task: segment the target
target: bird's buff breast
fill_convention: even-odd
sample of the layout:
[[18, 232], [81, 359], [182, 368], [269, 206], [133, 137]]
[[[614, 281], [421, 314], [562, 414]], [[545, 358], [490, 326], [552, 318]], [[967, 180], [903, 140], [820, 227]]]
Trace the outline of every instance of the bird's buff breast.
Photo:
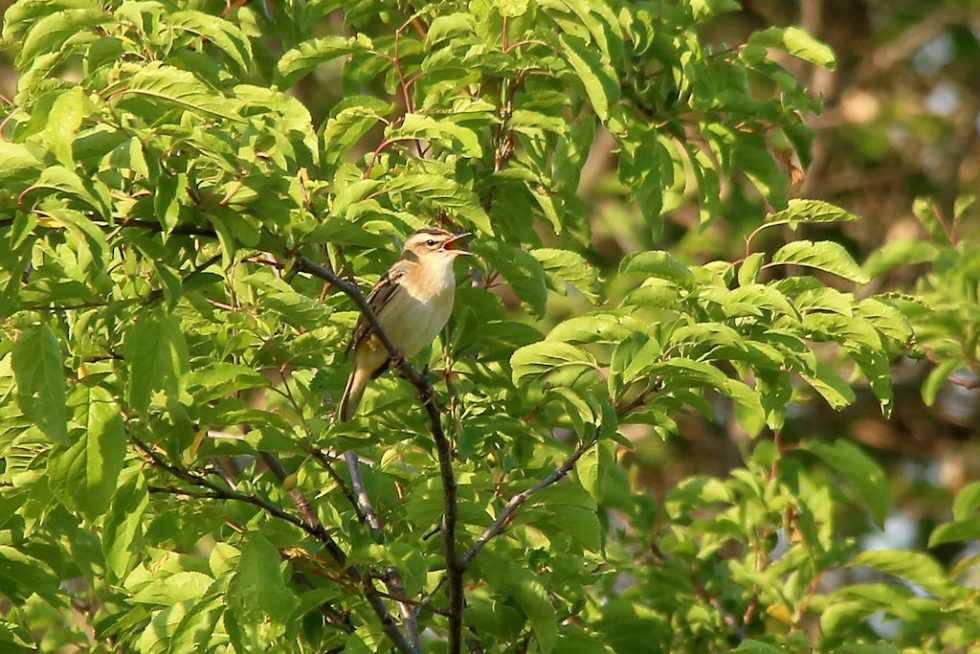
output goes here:
[[399, 292], [394, 295], [378, 317], [382, 326], [393, 342], [406, 357], [413, 357], [432, 342], [445, 325], [452, 311], [454, 298], [454, 279], [450, 276], [435, 276], [427, 287], [416, 287], [410, 284], [403, 284]]

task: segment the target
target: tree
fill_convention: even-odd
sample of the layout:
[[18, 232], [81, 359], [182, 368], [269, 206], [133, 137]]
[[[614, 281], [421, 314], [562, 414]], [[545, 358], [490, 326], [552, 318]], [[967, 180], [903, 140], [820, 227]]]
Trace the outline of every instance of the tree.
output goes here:
[[[23, 0], [6, 10], [3, 37], [17, 50], [18, 88], [0, 128], [0, 313], [3, 319], [0, 391], [0, 590], [6, 598], [0, 636], [10, 649], [170, 652], [286, 651], [809, 652], [967, 651], [979, 638], [977, 592], [958, 583], [972, 559], [948, 568], [921, 551], [865, 550], [836, 523], [842, 508], [857, 506], [880, 525], [889, 511], [891, 484], [876, 460], [846, 438], [783, 437], [793, 411], [813, 397], [843, 410], [866, 384], [887, 416], [893, 407], [891, 361], [927, 351], [939, 362], [931, 384], [976, 365], [976, 257], [950, 223], [937, 218], [935, 257], [896, 248], [863, 266], [820, 231], [858, 218], [825, 200], [789, 198], [810, 158], [808, 116], [821, 106], [776, 59], [780, 51], [816, 66], [834, 66], [832, 50], [797, 27], [767, 27], [735, 46], [708, 42], [706, 28], [739, 5], [727, 0], [664, 2], [485, 0], [414, 5], [393, 1], [256, 3]], [[353, 424], [331, 420], [348, 370], [343, 350], [367, 288], [394, 260], [397, 238], [429, 223], [473, 231], [475, 252], [447, 331], [419, 361], [403, 361], [377, 382]], [[739, 425], [740, 464], [725, 477], [688, 476], [658, 500], [636, 478], [629, 460], [653, 438], [675, 439], [689, 413]], [[616, 225], [643, 232], [642, 246], [611, 260], [600, 249], [579, 190], [591, 153], [602, 140], [615, 142]], [[680, 205], [695, 206], [701, 226], [724, 221], [747, 235], [737, 259], [701, 262], [651, 246]], [[917, 294], [861, 295], [870, 274], [932, 257], [945, 263]], [[955, 544], [980, 533], [980, 484], [963, 489], [932, 541]], [[321, 74], [335, 96], [316, 121], [301, 100]], [[880, 613], [899, 621], [887, 644], [871, 619]], [[774, 251], [757, 245], [777, 230], [791, 237]], [[925, 309], [945, 292], [940, 319]]]

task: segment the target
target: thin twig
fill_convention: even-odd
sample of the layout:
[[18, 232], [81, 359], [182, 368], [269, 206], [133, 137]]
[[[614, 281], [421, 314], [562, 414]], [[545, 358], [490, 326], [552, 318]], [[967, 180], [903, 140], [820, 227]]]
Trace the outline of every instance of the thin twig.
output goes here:
[[529, 499], [532, 495], [564, 478], [574, 467], [576, 462], [592, 447], [597, 443], [599, 435], [579, 447], [554, 471], [536, 484], [512, 497], [493, 522], [462, 556], [461, 561], [464, 569], [487, 543], [493, 538], [503, 532], [511, 517], [521, 505]]

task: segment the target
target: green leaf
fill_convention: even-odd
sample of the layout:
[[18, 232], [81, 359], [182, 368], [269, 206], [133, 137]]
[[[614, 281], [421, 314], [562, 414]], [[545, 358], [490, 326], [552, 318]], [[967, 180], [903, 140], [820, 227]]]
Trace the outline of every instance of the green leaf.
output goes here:
[[610, 369], [613, 373], [621, 376], [624, 383], [628, 384], [647, 372], [658, 360], [663, 351], [663, 346], [656, 338], [648, 338], [640, 334], [635, 334], [632, 338], [623, 340], [615, 349], [611, 358]]
[[955, 371], [965, 365], [963, 361], [957, 358], [945, 360], [937, 365], [930, 371], [922, 385], [920, 390], [924, 403], [928, 406], [933, 406], [940, 390], [942, 389], [950, 375]]
[[912, 325], [906, 315], [890, 304], [876, 298], [866, 298], [858, 303], [855, 307], [854, 316], [865, 320], [882, 334], [903, 346], [912, 340], [914, 334]]
[[66, 400], [66, 381], [63, 365], [63, 357], [57, 337], [46, 323], [25, 329], [14, 344], [11, 363], [16, 383], [17, 402], [26, 417], [34, 423], [52, 442], [67, 445], [68, 441]]
[[709, 17], [724, 13], [741, 11], [743, 7], [739, 0], [691, 0], [691, 5], [694, 15], [697, 20], [702, 20]]
[[939, 214], [939, 210], [934, 200], [927, 197], [918, 197], [913, 201], [912, 210], [913, 214], [919, 221], [936, 244], [945, 245], [950, 243], [950, 237], [944, 224]]
[[822, 396], [834, 410], [840, 410], [850, 405], [855, 401], [856, 397], [852, 388], [837, 372], [833, 367], [818, 361], [814, 374], [800, 373], [802, 378]]
[[675, 259], [666, 251], [646, 251], [630, 255], [624, 258], [620, 265], [619, 273], [639, 273], [667, 280], [684, 287], [690, 287], [693, 283], [693, 274], [688, 267]]
[[611, 105], [619, 100], [619, 86], [612, 68], [603, 63], [596, 49], [578, 37], [562, 33], [558, 39], [562, 55], [575, 71], [597, 116], [604, 122], [609, 119]]
[[558, 323], [547, 335], [546, 340], [574, 343], [591, 343], [598, 342], [616, 344], [629, 336], [631, 332], [642, 330], [645, 326], [643, 322], [629, 316], [621, 316], [604, 312], [600, 312], [571, 317]]
[[339, 36], [332, 35], [307, 41], [287, 51], [280, 57], [276, 67], [276, 74], [275, 83], [282, 89], [286, 89], [292, 86], [311, 71], [326, 61], [352, 52], [354, 48], [352, 40]]
[[949, 582], [941, 565], [928, 555], [921, 552], [894, 550], [874, 550], [861, 552], [848, 563], [848, 567], [866, 566], [920, 585], [928, 591], [940, 596], [949, 588]]
[[50, 110], [45, 134], [58, 161], [66, 167], [74, 167], [74, 162], [72, 151], [72, 144], [78, 130], [82, 123], [84, 112], [84, 90], [80, 87], [75, 87], [58, 96]]
[[125, 81], [122, 89], [116, 93], [117, 103], [121, 108], [128, 109], [135, 113], [160, 114], [160, 108], [169, 105], [203, 114], [207, 114], [235, 121], [244, 120], [236, 114], [237, 102], [230, 98], [226, 97], [197, 78], [192, 73], [167, 65], [154, 62], [142, 67]]
[[535, 494], [530, 502], [525, 515], [518, 515], [514, 522], [519, 523], [523, 521], [549, 533], [561, 533], [566, 535], [583, 548], [590, 551], [599, 551], [602, 545], [602, 529], [597, 516], [595, 502], [590, 494], [578, 484], [572, 483], [555, 484]]
[[887, 643], [870, 644], [850, 643], [842, 646], [834, 650], [834, 654], [900, 654], [899, 650], [894, 645]]
[[69, 449], [51, 457], [48, 463], [49, 483], [52, 489], [66, 505], [92, 519], [105, 513], [113, 496], [126, 455], [127, 438], [120, 408], [109, 391], [99, 386], [80, 385], [73, 390], [70, 403], [76, 407], [76, 422], [82, 426], [82, 436]]
[[980, 512], [980, 481], [975, 481], [965, 486], [958, 492], [956, 497], [953, 502], [952, 509], [954, 519], [961, 520], [971, 516], [976, 513]]
[[929, 548], [952, 542], [958, 542], [980, 540], [980, 514], [970, 517], [940, 524], [934, 529], [930, 535], [928, 543]]
[[287, 292], [276, 292], [267, 294], [262, 297], [262, 304], [281, 316], [285, 322], [301, 329], [314, 329], [322, 325], [327, 321], [330, 311], [326, 305], [300, 293], [291, 291]]
[[107, 579], [111, 581], [123, 579], [131, 568], [135, 557], [143, 552], [140, 536], [142, 532], [142, 519], [149, 502], [146, 484], [139, 465], [125, 470], [120, 476], [120, 482], [107, 513], [102, 522], [102, 544], [106, 565]]
[[476, 29], [476, 22], [473, 14], [464, 12], [456, 12], [437, 16], [430, 22], [425, 38], [426, 48], [431, 49], [436, 44], [446, 39], [474, 33]]
[[529, 4], [529, 0], [493, 0], [494, 6], [502, 16], [514, 18], [524, 15], [527, 10]]
[[593, 302], [598, 298], [597, 289], [597, 273], [581, 255], [573, 251], [548, 248], [535, 248], [530, 251], [531, 255], [540, 262], [550, 282], [549, 287], [563, 295], [567, 294], [565, 284], [570, 284], [587, 297]]
[[56, 596], [59, 580], [45, 563], [8, 545], [0, 545], [0, 593], [21, 607], [32, 594], [37, 593], [44, 597], [49, 598]]
[[757, 284], [749, 284], [740, 286], [729, 293], [727, 300], [735, 304], [746, 303], [758, 308], [767, 309], [777, 314], [781, 314], [799, 322], [801, 318], [800, 313], [794, 305], [789, 301], [785, 295], [775, 288], [769, 285]]
[[938, 249], [932, 242], [916, 239], [903, 239], [888, 243], [871, 254], [866, 260], [863, 267], [866, 274], [871, 278], [885, 274], [899, 267], [934, 261], [938, 255]]
[[127, 401], [131, 408], [140, 413], [146, 413], [155, 392], [163, 392], [166, 397], [177, 399], [183, 390], [188, 366], [188, 351], [179, 323], [174, 317], [159, 309], [138, 313], [135, 323], [127, 330], [123, 346], [124, 357], [129, 366], [126, 394]]
[[790, 264], [816, 268], [854, 282], [863, 284], [869, 281], [868, 275], [856, 264], [851, 256], [844, 247], [837, 243], [828, 241], [811, 242], [806, 240], [791, 242], [782, 247], [773, 255], [772, 264]]
[[776, 48], [814, 64], [831, 69], [836, 68], [836, 60], [832, 49], [799, 27], [791, 26], [787, 27], [773, 27], [754, 33], [749, 37], [748, 45]]
[[48, 13], [33, 24], [21, 42], [15, 62], [18, 69], [25, 71], [42, 56], [51, 53], [57, 53], [63, 44], [71, 37], [92, 27], [106, 22], [109, 15], [99, 9], [75, 8]]
[[808, 449], [819, 457], [835, 471], [843, 476], [854, 485], [869, 508], [875, 523], [882, 528], [890, 505], [891, 489], [888, 479], [878, 464], [860, 449], [848, 441], [838, 440], [831, 444], [816, 442], [810, 443]]
[[235, 574], [228, 592], [228, 604], [243, 623], [268, 619], [278, 625], [284, 625], [299, 601], [283, 579], [278, 550], [267, 539], [257, 532], [252, 532], [245, 540]]
[[754, 133], [742, 131], [735, 131], [732, 136], [732, 163], [735, 168], [742, 170], [752, 183], [773, 207], [784, 207], [787, 203], [786, 194], [787, 182], [786, 175], [776, 162], [764, 137]]
[[648, 374], [652, 377], [660, 374], [664, 377], [666, 389], [678, 389], [708, 387], [730, 397], [739, 405], [746, 415], [764, 415], [759, 394], [742, 382], [729, 377], [719, 369], [711, 364], [682, 357], [675, 357], [651, 366]]
[[200, 600], [193, 604], [193, 608], [189, 610], [174, 629], [170, 641], [170, 647], [167, 654], [179, 654], [206, 651], [208, 643], [215, 631], [217, 622], [223, 615], [225, 608], [225, 601], [226, 585], [220, 580], [209, 588]]
[[451, 178], [434, 174], [420, 173], [411, 173], [396, 176], [385, 181], [385, 186], [389, 193], [400, 193], [416, 197], [459, 216], [482, 233], [488, 235], [494, 234], [489, 217], [481, 206], [479, 199], [472, 191]]
[[382, 121], [383, 117], [393, 110], [391, 103], [369, 96], [351, 96], [337, 103], [331, 111], [331, 116], [324, 124], [322, 136], [323, 144], [323, 162], [329, 167], [335, 167], [346, 153], [372, 129]]
[[[53, 189], [68, 197], [74, 197], [86, 203], [102, 215], [107, 217], [110, 213], [109, 209], [110, 201], [107, 190], [96, 181], [88, 180], [84, 182], [74, 171], [59, 165], [53, 165], [45, 168], [33, 186], [31, 190]], [[42, 202], [42, 206], [46, 206], [48, 202]]]
[[499, 241], [493, 240], [474, 244], [474, 251], [493, 268], [500, 272], [516, 293], [528, 306], [535, 315], [540, 316], [544, 313], [547, 301], [547, 279], [542, 264], [530, 254], [521, 249]]
[[576, 476], [582, 486], [589, 494], [597, 504], [601, 503], [605, 494], [606, 481], [611, 467], [615, 465], [614, 455], [615, 451], [615, 444], [611, 441], [597, 441], [595, 445], [579, 458], [575, 465]]
[[766, 221], [766, 226], [785, 224], [795, 230], [802, 224], [829, 223], [849, 222], [859, 220], [858, 216], [826, 201], [810, 199], [790, 199], [787, 208], [767, 216]]
[[236, 63], [242, 72], [247, 72], [252, 55], [251, 43], [238, 26], [231, 22], [222, 18], [194, 10], [183, 10], [172, 13], [167, 17], [173, 27], [198, 35], [213, 44]]
[[164, 173], [157, 177], [153, 203], [155, 212], [165, 235], [171, 234], [178, 222], [180, 210], [180, 199], [186, 192], [188, 185], [188, 179], [186, 173], [181, 173], [174, 175]]
[[187, 385], [189, 389], [201, 388], [208, 392], [196, 394], [199, 400], [205, 401], [222, 397], [245, 389], [267, 387], [272, 385], [270, 379], [248, 367], [242, 365], [216, 361], [207, 364], [201, 368], [195, 368], [188, 374]]
[[31, 150], [22, 144], [14, 143], [4, 140], [0, 140], [0, 182], [6, 183], [10, 182], [26, 184], [35, 179], [40, 172], [41, 161], [35, 157]]
[[738, 647], [730, 652], [741, 654], [786, 654], [785, 648], [748, 638], [741, 641]]
[[49, 218], [63, 223], [76, 239], [76, 254], [79, 267], [87, 270], [93, 277], [97, 277], [104, 272], [110, 257], [110, 248], [105, 234], [100, 227], [81, 212], [66, 208], [60, 201], [53, 200], [42, 202], [41, 211], [48, 214]]
[[437, 120], [428, 115], [409, 113], [404, 116], [402, 121], [397, 128], [391, 131], [388, 138], [409, 137], [415, 137], [421, 140], [428, 140], [441, 144], [449, 150], [468, 158], [480, 158], [483, 154], [477, 133], [472, 130], [452, 122], [447, 118]]
[[759, 273], [764, 262], [765, 256], [763, 253], [753, 253], [744, 259], [739, 268], [737, 276], [739, 286], [745, 286], [753, 284], [757, 282]]
[[590, 354], [583, 350], [567, 343], [551, 341], [542, 341], [521, 348], [515, 351], [510, 361], [513, 383], [518, 386], [527, 377], [538, 376], [546, 374], [556, 370], [571, 367], [594, 368], [596, 364], [595, 360]]
[[554, 648], [558, 632], [558, 620], [556, 611], [549, 598], [547, 590], [538, 582], [528, 575], [516, 580], [509, 585], [509, 590], [517, 604], [526, 615], [537, 640], [538, 650], [543, 654], [550, 654]]
[[880, 333], [873, 327], [869, 321], [857, 316], [852, 317], [833, 313], [808, 313], [803, 316], [803, 325], [806, 332], [815, 340], [826, 340], [838, 342], [854, 352], [862, 346], [873, 350], [881, 350], [883, 346]]
[[204, 594], [214, 581], [210, 576], [197, 571], [181, 571], [154, 579], [131, 597], [129, 601], [141, 604], [153, 604], [167, 606], [180, 602], [184, 602], [198, 599]]

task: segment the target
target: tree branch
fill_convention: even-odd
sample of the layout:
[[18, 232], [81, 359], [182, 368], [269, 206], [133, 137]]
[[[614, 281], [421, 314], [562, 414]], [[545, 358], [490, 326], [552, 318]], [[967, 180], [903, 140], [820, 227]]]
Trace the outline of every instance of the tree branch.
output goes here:
[[355, 494], [355, 505], [372, 531], [377, 535], [381, 534], [382, 526], [365, 487], [360, 466], [360, 459], [354, 451], [346, 451], [344, 456], [351, 480], [351, 485]]
[[464, 569], [487, 543], [502, 532], [518, 508], [534, 494], [564, 478], [574, 467], [576, 462], [592, 447], [598, 442], [598, 435], [588, 442], [580, 446], [552, 473], [534, 485], [512, 497], [508, 503], [491, 524], [461, 557], [461, 563]]

